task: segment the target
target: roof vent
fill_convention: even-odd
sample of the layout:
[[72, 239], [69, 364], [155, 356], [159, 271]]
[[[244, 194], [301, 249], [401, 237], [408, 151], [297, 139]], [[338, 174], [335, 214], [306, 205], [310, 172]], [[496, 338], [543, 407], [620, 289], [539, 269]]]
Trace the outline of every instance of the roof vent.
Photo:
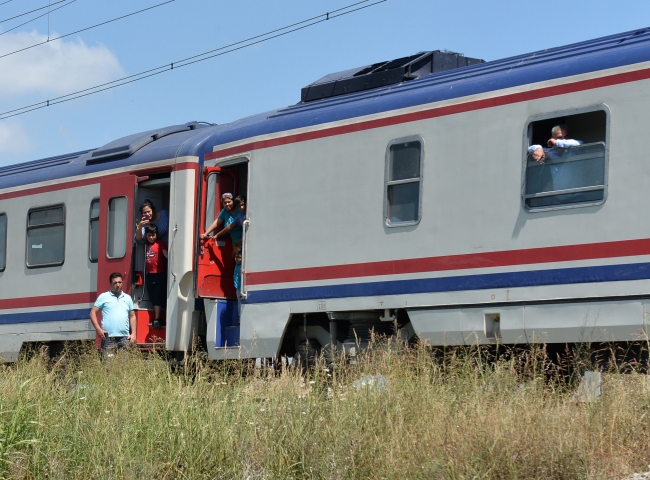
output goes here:
[[197, 122], [193, 121], [182, 125], [177, 125], [127, 136], [109, 143], [99, 148], [93, 152], [88, 160], [86, 160], [86, 164], [92, 164], [130, 156], [145, 146], [165, 136], [194, 129], [197, 128]]
[[431, 74], [484, 62], [484, 60], [467, 57], [459, 53], [437, 50], [435, 51], [421, 52], [414, 55], [377, 63], [371, 65], [330, 74], [303, 88], [301, 92], [301, 102], [307, 102], [377, 88], [410, 80]]

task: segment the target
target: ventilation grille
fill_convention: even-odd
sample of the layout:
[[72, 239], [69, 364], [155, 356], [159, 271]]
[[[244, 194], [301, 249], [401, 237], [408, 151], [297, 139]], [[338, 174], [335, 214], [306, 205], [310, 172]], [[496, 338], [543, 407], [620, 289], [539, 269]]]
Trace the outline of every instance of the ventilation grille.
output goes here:
[[436, 50], [399, 58], [394, 60], [381, 62], [358, 68], [330, 74], [303, 88], [301, 92], [301, 99], [303, 103], [381, 87], [415, 79], [430, 74], [484, 62], [484, 60], [466, 57], [458, 53]]

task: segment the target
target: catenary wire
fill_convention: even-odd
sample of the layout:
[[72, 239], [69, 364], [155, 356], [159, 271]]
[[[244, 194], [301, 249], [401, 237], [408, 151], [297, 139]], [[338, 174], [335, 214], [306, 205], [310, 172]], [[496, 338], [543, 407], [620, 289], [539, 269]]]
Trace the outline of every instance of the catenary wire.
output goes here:
[[[36, 110], [57, 104], [66, 102], [135, 82], [176, 69], [249, 47], [305, 28], [367, 8], [383, 3], [389, 0], [378, 0], [367, 5], [352, 9], [352, 7], [368, 2], [372, 0], [362, 0], [362, 1], [277, 29], [237, 42], [169, 63], [109, 82], [84, 89], [75, 92], [4, 112], [0, 112], [0, 120], [24, 114]], [[220, 50], [225, 50], [218, 53], [206, 56]]]
[[34, 48], [38, 46], [58, 40], [73, 35], [110, 23], [135, 15], [176, 1], [177, 0], [168, 0], [166, 1], [143, 9], [103, 22], [63, 35], [41, 42], [1, 55], [0, 54], [0, 59], [24, 51]]
[[7, 3], [9, 3], [13, 0], [7, 0], [5, 1], [0, 3], [0, 5], [3, 5]]
[[48, 8], [49, 8], [54, 5], [64, 2], [68, 0], [59, 0], [55, 2], [45, 6], [37, 8], [27, 12], [25, 12], [15, 16], [1, 20], [0, 19], [0, 23], [4, 23], [4, 22], [18, 18], [43, 9]]
[[71, 0], [66, 3], [65, 4], [60, 6], [45, 13], [37, 16], [23, 23], [4, 31], [0, 32], [0, 36], [10, 32], [27, 24], [33, 21], [43, 17], [50, 14], [51, 13], [67, 6], [77, 1], [78, 0]]

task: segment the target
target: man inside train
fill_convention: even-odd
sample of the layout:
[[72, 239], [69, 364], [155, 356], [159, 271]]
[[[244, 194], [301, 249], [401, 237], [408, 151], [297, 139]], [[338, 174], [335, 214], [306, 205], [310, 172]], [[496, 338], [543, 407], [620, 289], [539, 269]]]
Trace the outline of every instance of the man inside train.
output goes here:
[[[550, 190], [559, 191], [572, 189], [582, 185], [582, 178], [584, 174], [580, 166], [580, 162], [561, 161], [565, 158], [572, 156], [575, 152], [569, 147], [576, 147], [583, 144], [582, 140], [568, 139], [568, 127], [562, 123], [552, 128], [552, 135], [546, 144], [550, 148], [545, 149], [540, 145], [533, 145], [528, 148], [528, 152], [537, 163], [544, 164], [548, 160], [558, 160], [549, 165], [550, 180], [551, 180]], [[555, 197], [555, 204], [577, 203], [586, 200], [583, 193], [570, 193], [572, 194], [559, 195]]]
[[568, 138], [568, 127], [563, 124], [553, 126], [551, 133], [553, 134], [547, 143], [548, 149], [544, 149], [541, 145], [532, 145], [528, 148], [528, 152], [536, 162], [544, 164], [547, 159], [554, 159], [560, 157], [565, 153], [557, 148], [564, 149], [584, 144], [582, 141]]
[[[90, 312], [90, 319], [101, 341], [101, 351], [111, 357], [114, 350], [126, 348], [129, 343], [136, 344], [136, 318], [132, 299], [129, 295], [122, 291], [123, 277], [121, 273], [115, 272], [110, 275], [109, 280], [111, 287], [109, 291], [100, 294]], [[101, 326], [96, 315], [100, 310], [102, 314]]]

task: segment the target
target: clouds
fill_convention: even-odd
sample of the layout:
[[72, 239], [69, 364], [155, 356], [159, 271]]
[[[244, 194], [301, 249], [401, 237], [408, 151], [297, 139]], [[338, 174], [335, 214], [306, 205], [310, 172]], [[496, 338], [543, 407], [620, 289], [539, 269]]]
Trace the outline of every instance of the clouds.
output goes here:
[[[105, 45], [88, 46], [81, 39], [67, 41], [58, 40], [18, 53], [0, 59], [0, 100], [6, 100], [17, 96], [31, 96], [31, 94], [54, 95], [61, 95], [116, 79], [124, 75], [124, 71], [115, 55]], [[47, 40], [46, 36], [33, 31], [0, 35], [0, 56]], [[51, 38], [55, 38], [58, 34], [52, 34]]]
[[[0, 59], [0, 112], [63, 95], [110, 81], [126, 75], [116, 55], [103, 45], [89, 46], [79, 39], [66, 41], [65, 39], [51, 42]], [[31, 156], [42, 140], [42, 132], [32, 124], [28, 132], [25, 121], [17, 119], [0, 120], [0, 165], [24, 161], [26, 155]], [[34, 32], [11, 33], [0, 35], [0, 56], [47, 40], [47, 36]], [[65, 127], [55, 120], [54, 130], [63, 141], [67, 135]], [[52, 34], [51, 38], [56, 38], [57, 34]], [[52, 128], [52, 119], [48, 128]]]

